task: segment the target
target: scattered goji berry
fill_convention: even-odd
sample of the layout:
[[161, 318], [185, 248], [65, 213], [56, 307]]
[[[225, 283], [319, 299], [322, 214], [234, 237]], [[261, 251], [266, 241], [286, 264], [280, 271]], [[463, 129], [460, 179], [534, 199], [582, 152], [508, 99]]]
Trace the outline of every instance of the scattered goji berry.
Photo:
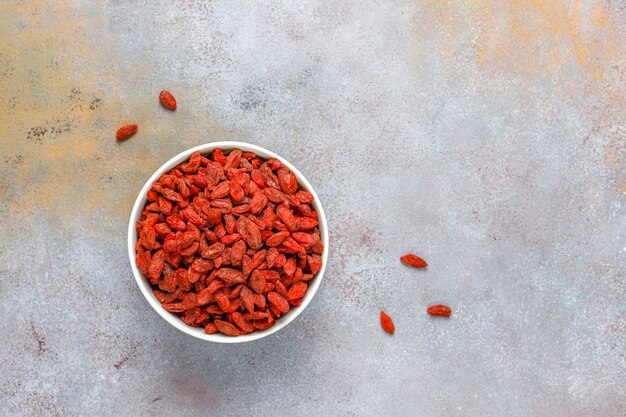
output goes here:
[[138, 125], [134, 124], [130, 124], [119, 128], [116, 133], [116, 139], [119, 141], [124, 141], [128, 139], [134, 135], [137, 131], [138, 129]]
[[403, 264], [414, 267], [415, 268], [426, 268], [429, 264], [421, 258], [413, 254], [408, 254], [403, 256], [400, 259]]
[[388, 333], [393, 335], [395, 331], [395, 327], [393, 322], [391, 318], [383, 311], [381, 311], [380, 316], [381, 327], [382, 327], [384, 331]]
[[451, 308], [447, 306], [443, 305], [433, 305], [429, 307], [428, 306], [427, 312], [432, 315], [435, 316], [440, 316], [449, 317], [451, 314]]
[[172, 94], [168, 91], [164, 90], [160, 92], [159, 98], [162, 105], [166, 108], [170, 110], [176, 110], [177, 106], [176, 100]]

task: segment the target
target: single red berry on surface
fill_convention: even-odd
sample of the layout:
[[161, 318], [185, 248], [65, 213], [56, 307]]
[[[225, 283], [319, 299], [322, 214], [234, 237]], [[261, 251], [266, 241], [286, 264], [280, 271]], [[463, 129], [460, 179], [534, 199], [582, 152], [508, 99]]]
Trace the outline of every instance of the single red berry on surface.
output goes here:
[[414, 267], [415, 268], [425, 268], [429, 265], [426, 261], [419, 257], [413, 254], [409, 254], [402, 256], [400, 259], [403, 264]]
[[451, 311], [450, 307], [443, 305], [433, 305], [429, 307], [428, 306], [427, 312], [432, 315], [435, 316], [441, 316], [448, 317], [451, 315]]
[[383, 311], [381, 311], [380, 316], [381, 325], [384, 331], [388, 333], [393, 335], [395, 331], [395, 327], [393, 322], [391, 318]]
[[137, 131], [138, 129], [138, 125], [134, 124], [130, 124], [119, 128], [116, 133], [116, 139], [119, 141], [124, 141], [128, 139], [134, 135]]
[[164, 90], [160, 92], [159, 98], [162, 105], [166, 108], [170, 110], [176, 110], [177, 107], [176, 100], [173, 95], [169, 92], [165, 90]]

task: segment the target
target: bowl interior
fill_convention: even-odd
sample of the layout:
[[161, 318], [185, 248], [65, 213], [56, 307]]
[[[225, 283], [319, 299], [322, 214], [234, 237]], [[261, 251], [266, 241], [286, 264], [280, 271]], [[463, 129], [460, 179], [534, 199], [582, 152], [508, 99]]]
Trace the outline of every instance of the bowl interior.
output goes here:
[[[213, 342], [226, 343], [238, 343], [256, 340], [274, 333], [284, 327], [292, 321], [303, 311], [313, 298], [319, 287], [325, 271], [328, 257], [328, 235], [326, 217], [319, 199], [312, 186], [298, 170], [282, 157], [264, 148], [246, 143], [231, 141], [223, 141], [201, 145], [185, 151], [171, 159], [159, 168], [149, 179], [140, 192], [134, 204], [129, 223], [128, 236], [128, 246], [131, 268], [136, 281], [145, 297], [153, 308], [168, 322], [180, 330], [192, 336]], [[278, 159], [294, 173], [300, 186], [314, 196], [313, 207], [318, 213], [319, 230], [324, 249], [322, 256], [322, 268], [309, 283], [309, 287], [300, 306], [293, 309], [277, 320], [275, 325], [266, 330], [257, 330], [253, 332], [235, 337], [230, 337], [219, 333], [211, 334], [205, 334], [202, 328], [196, 328], [186, 325], [181, 319], [164, 309], [154, 295], [150, 284], [137, 267], [135, 263], [135, 244], [137, 240], [136, 225], [147, 202], [147, 193], [153, 184], [163, 173], [188, 160], [192, 153], [197, 151], [205, 155], [216, 148], [221, 148], [226, 151], [236, 149], [253, 152], [264, 159], [273, 158]]]

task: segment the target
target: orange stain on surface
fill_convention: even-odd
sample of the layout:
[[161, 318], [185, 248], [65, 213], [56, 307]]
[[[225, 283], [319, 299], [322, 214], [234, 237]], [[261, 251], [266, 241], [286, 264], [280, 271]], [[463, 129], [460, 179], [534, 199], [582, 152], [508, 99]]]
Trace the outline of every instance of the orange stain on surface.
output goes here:
[[585, 69], [597, 80], [603, 77], [608, 67], [624, 50], [616, 34], [620, 31], [617, 22], [612, 22], [604, 10], [596, 6], [585, 8], [579, 1], [539, 0], [469, 0], [465, 2], [457, 2], [449, 0], [428, 0], [417, 2], [414, 17], [418, 22], [416, 49], [412, 53], [412, 59], [416, 62], [424, 40], [439, 42], [443, 57], [452, 57], [462, 52], [473, 51], [476, 62], [481, 68], [526, 76], [555, 74], [561, 72], [563, 68], [574, 63]]
[[[229, 138], [222, 125], [208, 121], [206, 113], [197, 113], [203, 123], [191, 123], [183, 118], [159, 120], [162, 110], [157, 101], [158, 89], [150, 100], [121, 81], [115, 65], [110, 64], [112, 47], [98, 33], [104, 22], [97, 14], [92, 16], [69, 0], [54, 2], [33, 0], [19, 8], [0, 2], [0, 13], [7, 24], [0, 29], [0, 92], [0, 105], [5, 111], [0, 112], [0, 126], [4, 128], [3, 142], [0, 147], [0, 162], [3, 166], [7, 186], [0, 181], [0, 196], [9, 209], [7, 216], [30, 218], [45, 216], [61, 223], [79, 218], [96, 219], [103, 215], [118, 225], [127, 221], [136, 194], [147, 178], [168, 158], [185, 149], [215, 137]], [[139, 123], [139, 135], [121, 145], [115, 139], [115, 131], [122, 125], [132, 122]], [[130, 76], [149, 73], [151, 68], [139, 65], [132, 68]], [[95, 227], [105, 229], [111, 225], [94, 221]], [[184, 135], [189, 123], [194, 134]]]
[[0, 87], [6, 92], [0, 96], [0, 102], [7, 111], [0, 112], [0, 124], [7, 132], [0, 150], [1, 162], [5, 163], [6, 173], [11, 176], [10, 189], [1, 194], [11, 207], [9, 216], [32, 216], [43, 212], [54, 219], [61, 220], [78, 215], [90, 215], [105, 206], [114, 216], [127, 217], [128, 205], [106, 196], [107, 178], [104, 173], [113, 170], [111, 159], [104, 157], [105, 149], [101, 149], [100, 132], [96, 126], [102, 115], [102, 109], [111, 109], [111, 105], [104, 105], [103, 94], [98, 86], [98, 80], [78, 75], [85, 69], [79, 66], [95, 54], [94, 46], [88, 41], [87, 30], [88, 22], [74, 11], [70, 2], [62, 1], [52, 4], [42, 1], [36, 3], [31, 2], [21, 7], [0, 7], [6, 25], [0, 57], [9, 69], [0, 80]]
[[471, 13], [475, 21], [480, 22], [481, 27], [478, 44], [477, 62], [483, 66], [498, 66], [514, 57], [507, 69], [513, 71], [519, 68], [531, 73], [535, 71], [554, 73], [573, 60], [582, 67], [587, 67], [596, 76], [601, 76], [605, 69], [605, 64], [615, 57], [617, 51], [606, 14], [598, 8], [583, 12], [579, 1], [573, 2], [565, 2], [553, 0], [511, 0], [503, 6], [502, 2], [495, 2], [488, 0], [472, 0]]
[[[488, 92], [494, 87], [488, 80], [497, 79], [513, 82], [522, 87], [511, 92], [519, 96], [534, 99], [533, 90], [548, 88], [560, 100], [567, 102], [591, 119], [597, 128], [591, 133], [606, 144], [608, 155], [605, 162], [621, 180], [618, 189], [624, 190], [623, 180], [624, 174], [623, 159], [624, 143], [610, 138], [617, 125], [623, 123], [624, 117], [623, 69], [626, 55], [626, 39], [623, 25], [616, 21], [608, 7], [598, 3], [552, 0], [423, 0], [415, 3], [414, 12], [408, 16], [413, 25], [416, 40], [409, 55], [421, 77], [433, 75], [425, 70], [433, 55], [439, 54], [445, 65], [441, 65], [430, 71], [439, 71], [445, 82], [460, 83], [467, 87]], [[587, 101], [592, 97], [593, 106]]]

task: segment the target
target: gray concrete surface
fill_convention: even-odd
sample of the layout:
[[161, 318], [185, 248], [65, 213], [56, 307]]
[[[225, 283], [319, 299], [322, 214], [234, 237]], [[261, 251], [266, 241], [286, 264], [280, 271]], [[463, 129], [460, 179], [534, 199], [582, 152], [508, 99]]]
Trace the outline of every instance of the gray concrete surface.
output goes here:
[[[0, 414], [4, 416], [606, 416], [625, 416], [626, 263], [624, 82], [626, 6], [621, 1], [481, 0], [267, 2], [30, 0], [23, 2], [0, 1], [0, 303]], [[326, 278], [311, 306], [289, 327], [257, 343], [224, 347], [189, 338], [163, 321], [147, 304], [132, 279], [125, 248], [127, 220], [135, 195], [155, 168], [184, 148], [222, 139], [245, 140], [268, 148], [291, 160], [314, 184], [328, 212], [332, 251]], [[421, 255], [432, 265], [427, 271], [408, 270], [397, 258], [409, 250]], [[140, 124], [139, 134], [124, 144], [115, 143], [114, 130], [130, 121]], [[172, 114], [158, 106], [157, 93], [165, 87], [177, 97], [180, 108]], [[446, 303], [455, 310], [451, 319], [433, 319], [424, 312], [430, 303]], [[392, 338], [381, 331], [377, 317], [382, 308], [394, 318], [397, 330]]]

